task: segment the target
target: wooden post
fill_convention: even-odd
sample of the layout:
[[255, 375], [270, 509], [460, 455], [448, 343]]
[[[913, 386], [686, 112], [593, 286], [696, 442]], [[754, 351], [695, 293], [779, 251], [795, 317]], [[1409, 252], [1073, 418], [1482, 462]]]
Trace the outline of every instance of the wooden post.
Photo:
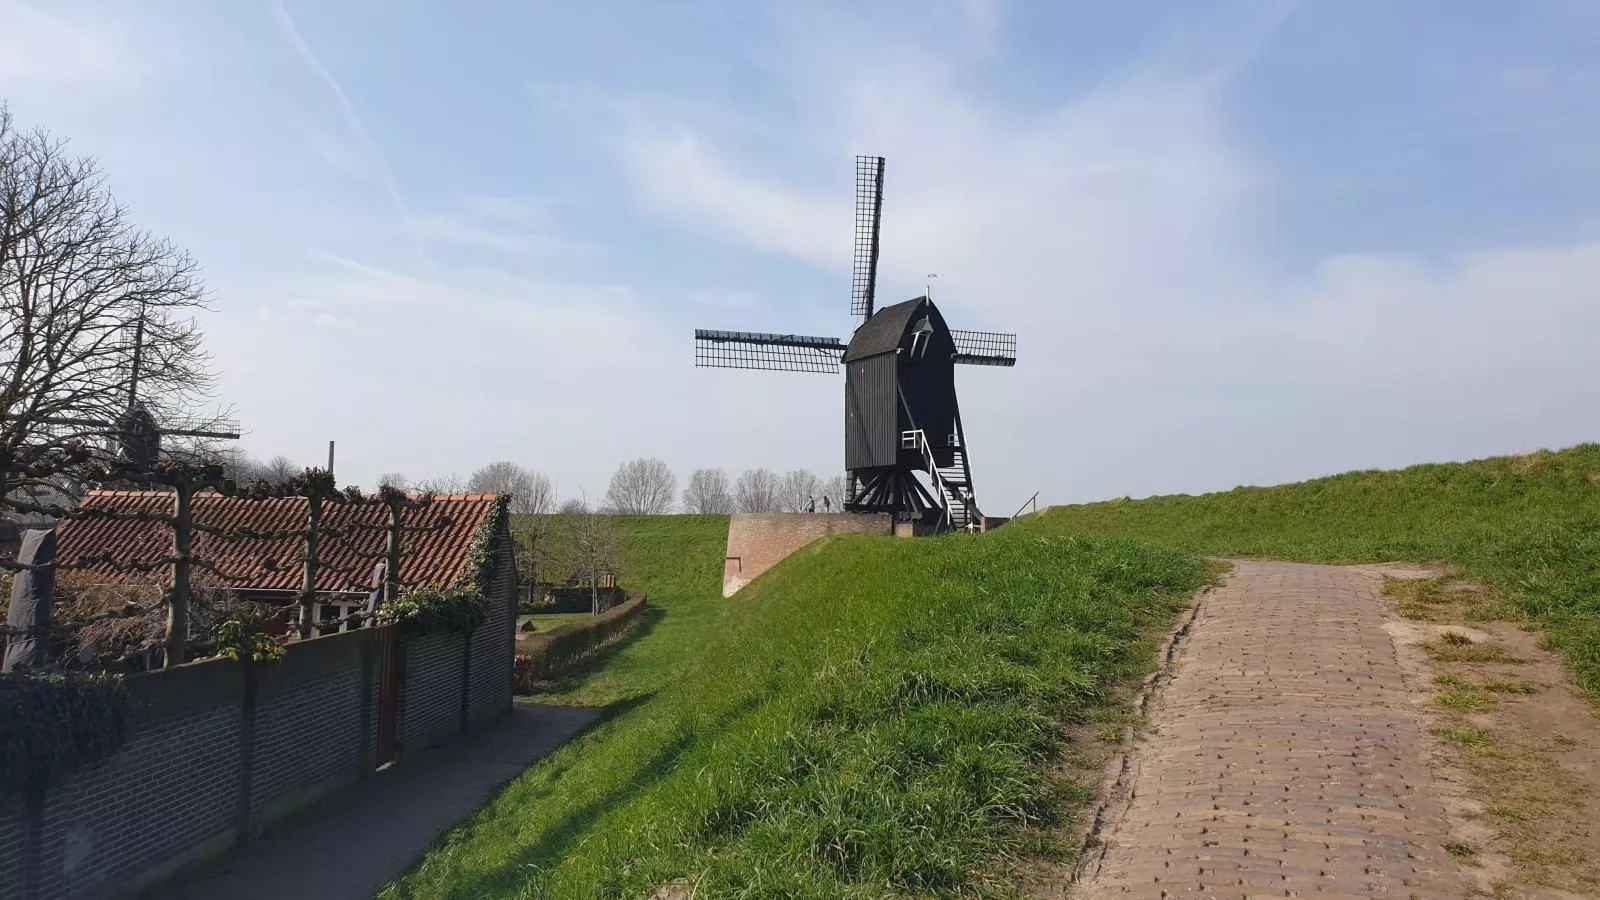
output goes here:
[[299, 632], [301, 640], [311, 637], [316, 596], [316, 579], [318, 564], [318, 534], [322, 503], [320, 486], [312, 482], [307, 489], [308, 513], [302, 588], [299, 604]]
[[168, 595], [168, 617], [165, 645], [165, 667], [170, 668], [184, 663], [186, 658], [190, 587], [191, 553], [191, 506], [193, 487], [190, 477], [175, 478], [174, 519], [173, 523], [174, 555], [171, 572], [172, 585]]

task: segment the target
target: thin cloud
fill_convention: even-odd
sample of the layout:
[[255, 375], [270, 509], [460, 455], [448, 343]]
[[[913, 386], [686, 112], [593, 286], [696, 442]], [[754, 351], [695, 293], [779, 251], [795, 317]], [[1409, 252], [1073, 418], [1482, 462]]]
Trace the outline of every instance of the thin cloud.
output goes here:
[[420, 263], [431, 278], [437, 278], [437, 272], [424, 244], [421, 234], [404, 198], [399, 190], [383, 152], [361, 119], [349, 97], [302, 36], [289, 12], [281, 2], [273, 2], [272, 9], [274, 17], [284, 35], [313, 73], [333, 94], [348, 125], [368, 154], [397, 213], [413, 244]]

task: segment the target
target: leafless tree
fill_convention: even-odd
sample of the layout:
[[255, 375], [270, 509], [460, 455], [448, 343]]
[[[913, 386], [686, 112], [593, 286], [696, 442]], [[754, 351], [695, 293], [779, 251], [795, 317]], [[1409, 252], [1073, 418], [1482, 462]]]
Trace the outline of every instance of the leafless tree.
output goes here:
[[813, 512], [820, 503], [820, 495], [822, 487], [821, 479], [809, 470], [795, 469], [784, 474], [779, 481], [779, 504], [784, 512]]
[[273, 457], [261, 466], [261, 474], [266, 480], [276, 483], [284, 482], [304, 472], [304, 467], [300, 466], [286, 456], [281, 454]]
[[439, 475], [420, 480], [411, 486], [416, 490], [425, 493], [440, 494], [458, 494], [466, 492], [466, 482], [454, 472], [444, 475]]
[[691, 475], [682, 497], [682, 505], [685, 512], [699, 514], [726, 514], [734, 511], [735, 501], [728, 476], [722, 469], [697, 469]]
[[231, 447], [215, 452], [210, 458], [222, 466], [226, 477], [240, 484], [244, 484], [270, 479], [266, 472], [265, 464], [250, 456], [240, 448]]
[[407, 490], [410, 486], [410, 481], [403, 473], [395, 472], [388, 472], [379, 476], [378, 484], [381, 486], [388, 486], [403, 491]]
[[20, 131], [9, 111], [0, 106], [0, 499], [32, 483], [54, 483], [36, 466], [27, 479], [6, 474], [73, 445], [108, 454], [122, 435], [135, 397], [159, 425], [192, 417], [197, 403], [209, 397], [215, 380], [193, 314], [207, 307], [197, 263], [167, 241], [135, 227], [109, 192], [94, 160], [68, 156], [64, 142], [42, 131]]
[[471, 492], [490, 493], [503, 493], [511, 495], [510, 512], [521, 515], [541, 515], [550, 512], [554, 502], [554, 490], [550, 479], [541, 473], [533, 472], [511, 461], [497, 461], [487, 465], [473, 473], [466, 488]]
[[606, 509], [617, 513], [658, 515], [671, 511], [676, 491], [676, 479], [666, 463], [656, 458], [640, 458], [623, 464], [612, 477], [606, 496]]
[[585, 500], [569, 500], [563, 507], [574, 506], [574, 511], [555, 516], [544, 542], [544, 565], [548, 571], [567, 572], [587, 583], [591, 590], [592, 613], [597, 615], [601, 612], [599, 594], [602, 577], [606, 575], [618, 576], [621, 563], [621, 534], [612, 516], [590, 510]]
[[[822, 497], [827, 497], [830, 502], [824, 506], [830, 511], [842, 513], [845, 500], [846, 480], [843, 475], [837, 475], [826, 481], [821, 490]], [[822, 504], [821, 497], [818, 505]]]
[[764, 467], [745, 471], [737, 480], [733, 489], [738, 511], [749, 513], [766, 513], [775, 512], [780, 509], [779, 491], [779, 476]]
[[557, 511], [561, 515], [569, 515], [585, 513], [589, 511], [588, 505], [585, 500], [578, 498], [571, 498], [561, 503]]

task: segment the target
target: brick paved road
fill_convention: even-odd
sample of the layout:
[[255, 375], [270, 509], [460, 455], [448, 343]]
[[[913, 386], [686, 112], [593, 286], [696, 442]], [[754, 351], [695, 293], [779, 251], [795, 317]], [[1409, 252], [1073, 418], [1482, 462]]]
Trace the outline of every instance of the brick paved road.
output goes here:
[[1424, 726], [1407, 696], [1391, 639], [1385, 631], [1380, 575], [1354, 568], [1240, 561], [1227, 584], [1205, 598], [1172, 677], [1152, 707], [1153, 732], [1137, 750], [1132, 801], [1107, 835], [1107, 855], [1078, 891], [1085, 897], [1370, 897], [1461, 898], [1466, 890], [1443, 844], [1450, 840], [1442, 808], [1430, 793], [1431, 777], [1424, 758]]

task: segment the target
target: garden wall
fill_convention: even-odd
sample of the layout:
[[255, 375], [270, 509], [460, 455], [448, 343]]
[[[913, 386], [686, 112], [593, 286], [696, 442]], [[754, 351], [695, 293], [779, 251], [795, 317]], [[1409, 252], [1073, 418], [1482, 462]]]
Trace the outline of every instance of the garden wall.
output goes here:
[[[290, 644], [279, 662], [252, 666], [214, 659], [127, 678], [134, 720], [128, 742], [105, 762], [70, 773], [50, 788], [0, 800], [0, 898], [30, 900], [131, 895], [189, 863], [257, 837], [264, 826], [375, 771], [383, 629], [362, 629]], [[502, 586], [493, 591], [490, 616], [468, 639], [458, 634], [436, 634], [400, 644], [401, 678], [396, 699], [400, 753], [405, 754], [454, 734], [510, 706], [515, 589]], [[514, 579], [513, 567], [500, 569]]]

